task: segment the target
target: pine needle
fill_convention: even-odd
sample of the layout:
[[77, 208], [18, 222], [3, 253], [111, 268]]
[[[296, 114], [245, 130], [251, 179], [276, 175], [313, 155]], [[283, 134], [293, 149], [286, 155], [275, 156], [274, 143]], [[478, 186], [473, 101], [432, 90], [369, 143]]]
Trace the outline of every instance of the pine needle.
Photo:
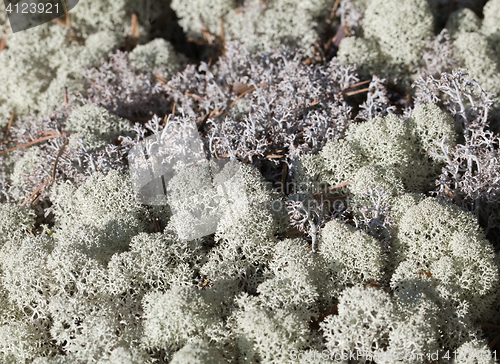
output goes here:
[[2, 154], [19, 149], [33, 145], [44, 141], [56, 138], [63, 135], [67, 135], [67, 134], [63, 132], [64, 133], [59, 133], [56, 135], [51, 135], [40, 138], [35, 140], [6, 150], [0, 151], [0, 154]]

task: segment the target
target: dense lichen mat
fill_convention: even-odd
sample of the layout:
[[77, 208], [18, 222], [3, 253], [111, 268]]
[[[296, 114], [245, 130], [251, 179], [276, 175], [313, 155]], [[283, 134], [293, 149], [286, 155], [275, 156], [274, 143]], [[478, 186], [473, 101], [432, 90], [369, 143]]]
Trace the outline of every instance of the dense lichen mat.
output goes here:
[[79, 0], [70, 0], [63, 16], [23, 30], [12, 26], [12, 1], [0, 2], [0, 363], [79, 363], [120, 364], [165, 363], [187, 364], [370, 363], [495, 363], [500, 345], [500, 149], [500, 0]]

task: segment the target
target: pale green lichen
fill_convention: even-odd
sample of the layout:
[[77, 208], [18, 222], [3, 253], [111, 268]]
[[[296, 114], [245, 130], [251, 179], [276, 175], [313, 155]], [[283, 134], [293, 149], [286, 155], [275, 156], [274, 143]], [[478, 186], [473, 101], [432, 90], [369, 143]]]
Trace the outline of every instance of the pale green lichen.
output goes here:
[[334, 284], [336, 294], [353, 285], [359, 284], [380, 283], [383, 277], [384, 263], [382, 255], [382, 250], [379, 241], [365, 233], [354, 228], [344, 223], [334, 220], [326, 224], [323, 230], [319, 246], [319, 253], [326, 263], [327, 278]]
[[[112, 251], [114, 247], [120, 250], [127, 246], [131, 238], [140, 232], [151, 230], [146, 218], [145, 208], [137, 202], [129, 177], [117, 171], [113, 170], [106, 175], [99, 172], [93, 174], [82, 186], [77, 189], [67, 184], [57, 184], [51, 192], [52, 199], [57, 220], [56, 229], [54, 233], [58, 240], [65, 241], [71, 246], [83, 242], [78, 236], [92, 229], [96, 230], [93, 234], [89, 234], [89, 243], [99, 246], [102, 244]], [[96, 238], [98, 242], [91, 242]]]
[[446, 27], [450, 35], [455, 38], [460, 34], [466, 32], [478, 32], [481, 28], [481, 19], [471, 10], [467, 8], [457, 10], [450, 15], [446, 24]]
[[184, 61], [184, 59], [178, 56], [170, 43], [163, 39], [158, 38], [151, 41], [146, 44], [137, 46], [129, 55], [129, 58], [133, 66], [140, 71], [144, 72], [160, 70], [166, 74], [171, 75], [181, 69], [181, 65]]
[[251, 0], [242, 12], [236, 9], [231, 11], [226, 17], [227, 35], [230, 39], [241, 41], [251, 52], [272, 50], [282, 45], [294, 48], [299, 47], [305, 49], [307, 54], [311, 54], [313, 44], [318, 37], [317, 26], [314, 16], [322, 7], [317, 7], [311, 1], [278, 0], [266, 4], [256, 0]]
[[175, 353], [172, 358], [171, 364], [228, 364], [228, 361], [222, 357], [222, 356], [215, 348], [211, 347], [207, 341], [201, 340], [195, 340], [186, 345], [180, 350]]
[[150, 293], [143, 299], [144, 313], [144, 327], [143, 342], [147, 348], [153, 349], [155, 348], [176, 351], [194, 339], [202, 339], [218, 341], [223, 340], [223, 323], [210, 303], [205, 301], [200, 291], [195, 287], [176, 287], [164, 293]]
[[408, 0], [400, 1], [372, 0], [368, 5], [365, 14], [363, 25], [364, 37], [368, 39], [372, 38], [376, 40], [385, 61], [390, 69], [392, 67], [398, 68], [403, 72], [408, 72], [408, 67], [412, 64], [418, 64], [420, 57], [420, 53], [423, 49], [425, 45], [425, 41], [433, 38], [433, 24], [434, 20], [432, 15], [431, 8], [426, 0]]
[[305, 349], [309, 342], [309, 320], [297, 313], [282, 309], [268, 310], [264, 300], [242, 293], [236, 300], [239, 309], [235, 310], [230, 324], [236, 334], [236, 340], [240, 354], [239, 361], [250, 363], [257, 361], [264, 364], [282, 364], [289, 363], [289, 356], [292, 351], [296, 352]]
[[0, 248], [8, 241], [21, 239], [28, 234], [30, 230], [34, 227], [35, 221], [35, 215], [34, 211], [25, 207], [23, 208], [11, 203], [4, 203], [0, 208]]
[[203, 38], [203, 29], [214, 34], [221, 35], [221, 19], [223, 19], [227, 13], [235, 7], [235, 1], [231, 0], [172, 0], [171, 6], [179, 18], [179, 23], [189, 37], [199, 38]]
[[435, 176], [426, 156], [419, 151], [415, 147], [419, 142], [415, 133], [413, 124], [403, 120], [392, 114], [388, 114], [385, 118], [376, 118], [361, 124], [354, 124], [348, 129], [346, 139], [356, 143], [370, 164], [376, 164], [394, 171], [396, 177], [401, 178], [405, 187], [411, 191], [418, 192], [427, 188], [431, 181]]
[[73, 110], [66, 121], [66, 130], [73, 134], [71, 138], [71, 146], [78, 148], [76, 143], [79, 138], [83, 138], [83, 143], [87, 151], [93, 151], [101, 149], [120, 135], [124, 135], [128, 133], [131, 125], [129, 121], [110, 113], [105, 109], [94, 104], [87, 104]]
[[500, 92], [500, 79], [499, 70], [500, 68], [498, 58], [495, 52], [490, 46], [487, 37], [480, 33], [470, 32], [459, 34], [453, 44], [456, 49], [457, 58], [459, 58], [472, 75], [479, 81], [484, 89], [490, 92]]
[[497, 62], [500, 62], [500, 1], [496, 0], [489, 0], [484, 7], [483, 11], [484, 17], [482, 24], [481, 31], [488, 39], [491, 48], [495, 50], [497, 57]]
[[436, 142], [442, 142], [445, 137], [443, 147], [451, 149], [456, 145], [457, 135], [454, 129], [454, 119], [447, 113], [442, 110], [436, 104], [424, 104], [416, 106], [411, 115], [411, 120], [415, 125], [415, 131], [419, 141], [422, 151], [436, 160], [435, 153], [443, 154], [443, 153], [440, 147], [436, 145]]
[[15, 186], [20, 187], [24, 186], [26, 182], [25, 177], [30, 174], [33, 170], [39, 163], [40, 159], [45, 157], [45, 152], [40, 148], [35, 146], [30, 149], [19, 159], [15, 162], [12, 174], [11, 175], [12, 184]]
[[339, 62], [344, 65], [351, 64], [356, 65], [360, 74], [366, 77], [370, 77], [373, 73], [377, 74], [382, 70], [384, 58], [380, 51], [376, 40], [367, 38], [353, 37], [348, 37], [343, 39], [339, 46], [338, 54], [337, 55]]
[[419, 269], [429, 272], [451, 299], [469, 302], [474, 311], [469, 313], [470, 317], [480, 319], [488, 310], [494, 299], [493, 293], [498, 287], [498, 268], [494, 261], [494, 253], [492, 245], [485, 238], [474, 216], [461, 210], [456, 205], [450, 205], [432, 198], [427, 198], [415, 206], [409, 208], [398, 224], [397, 238], [394, 243], [395, 261], [409, 261]]

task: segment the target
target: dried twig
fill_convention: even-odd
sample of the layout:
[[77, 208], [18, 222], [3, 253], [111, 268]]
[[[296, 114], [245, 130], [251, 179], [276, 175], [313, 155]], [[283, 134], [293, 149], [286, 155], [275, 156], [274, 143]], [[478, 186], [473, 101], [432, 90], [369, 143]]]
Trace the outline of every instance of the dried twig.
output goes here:
[[[21, 205], [22, 206], [27, 205], [25, 204], [38, 193], [45, 186], [49, 183], [54, 181], [55, 179], [56, 174], [57, 166], [59, 159], [60, 158], [69, 142], [69, 140], [67, 140], [59, 150], [59, 151], [55, 160], [51, 177], [42, 183], [27, 199], [25, 199]], [[40, 195], [31, 203], [33, 204], [37, 201], [40, 196]]]
[[341, 89], [341, 93], [342, 92], [352, 88], [356, 88], [355, 87], [370, 83], [373, 80], [368, 80], [364, 81], [361, 81], [351, 85], [345, 87]]
[[5, 33], [0, 42], [0, 52], [2, 52], [5, 48], [6, 44], [7, 34]]
[[35, 140], [6, 150], [0, 151], [0, 154], [2, 154], [19, 149], [33, 145], [44, 141], [56, 138], [60, 136], [67, 135], [67, 133], [63, 132], [61, 133], [56, 134], [58, 135], [51, 135], [40, 138]]
[[25, 199], [23, 203], [20, 205], [21, 207], [25, 205], [26, 205], [27, 202], [34, 196], [48, 183], [52, 181], [52, 178], [49, 178], [49, 179], [42, 183], [29, 197]]
[[336, 189], [338, 189], [348, 185], [355, 181], [354, 180], [350, 180], [334, 186], [330, 187], [327, 189], [323, 191], [319, 192], [313, 194], [313, 197], [322, 196], [320, 195], [326, 194]]
[[250, 87], [244, 91], [234, 100], [232, 102], [230, 105], [230, 107], [234, 106], [238, 100], [239, 100], [247, 94], [256, 90], [257, 89], [253, 86]]
[[351, 96], [361, 93], [369, 91], [373, 91], [375, 89], [371, 88], [366, 88], [362, 89], [354, 91], [349, 92], [344, 94], [346, 96]]
[[329, 17], [328, 24], [331, 24], [335, 16], [335, 14], [340, 3], [340, 0], [336, 0], [333, 7]]
[[66, 140], [66, 141], [60, 149], [56, 157], [55, 162], [53, 168], [51, 180], [55, 180], [56, 170], [58, 162], [60, 158], [67, 146], [69, 142], [69, 140]]

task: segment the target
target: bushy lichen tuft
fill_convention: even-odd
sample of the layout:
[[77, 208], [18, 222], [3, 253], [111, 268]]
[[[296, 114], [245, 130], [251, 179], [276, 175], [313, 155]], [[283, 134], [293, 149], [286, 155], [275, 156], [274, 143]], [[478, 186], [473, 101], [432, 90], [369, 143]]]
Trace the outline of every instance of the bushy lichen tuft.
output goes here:
[[348, 129], [346, 139], [352, 141], [358, 145], [362, 152], [366, 157], [370, 164], [377, 164], [383, 167], [393, 170], [396, 177], [401, 178], [405, 187], [409, 190], [415, 192], [419, 192], [429, 186], [430, 179], [434, 177], [426, 156], [414, 148], [418, 144], [418, 140], [415, 134], [413, 125], [409, 122], [403, 120], [393, 114], [389, 114], [384, 118], [376, 118], [361, 124], [354, 124]]
[[158, 38], [151, 41], [146, 44], [137, 46], [129, 55], [129, 59], [134, 67], [143, 72], [151, 72], [160, 69], [165, 74], [170, 75], [180, 70], [181, 68], [181, 63], [185, 60], [177, 55], [172, 45], [168, 41]]
[[111, 252], [115, 249], [120, 251], [127, 247], [131, 238], [140, 232], [151, 230], [149, 223], [145, 221], [146, 211], [137, 201], [128, 175], [113, 170], [106, 175], [99, 172], [92, 175], [82, 186], [77, 189], [67, 184], [58, 184], [51, 193], [52, 199], [55, 205], [54, 209], [57, 221], [54, 235], [58, 240], [77, 243], [78, 245], [81, 239], [74, 239], [80, 234], [85, 235], [85, 230], [94, 230], [94, 238], [99, 240], [105, 249]]
[[480, 319], [488, 310], [494, 299], [493, 293], [498, 287], [499, 274], [497, 265], [495, 264], [493, 247], [485, 238], [474, 216], [461, 210], [456, 205], [450, 205], [432, 198], [427, 198], [414, 207], [410, 207], [403, 216], [398, 226], [397, 238], [394, 245], [396, 253], [395, 261], [410, 261], [414, 266], [432, 276], [439, 286], [444, 295], [453, 302], [465, 301], [475, 308], [473, 312], [468, 313], [470, 317]]
[[144, 311], [144, 328], [143, 341], [147, 348], [154, 349], [162, 349], [170, 351], [176, 351], [194, 339], [201, 339], [219, 341], [223, 339], [222, 329], [223, 325], [222, 321], [218, 316], [213, 306], [204, 300], [200, 291], [196, 287], [189, 286], [185, 287], [176, 287], [164, 293], [150, 293], [143, 299]]
[[348, 37], [343, 39], [339, 46], [339, 48], [337, 56], [340, 63], [345, 65], [350, 64], [355, 64], [358, 68], [359, 74], [366, 77], [370, 77], [373, 74], [379, 74], [383, 66], [383, 57], [378, 47], [377, 41], [369, 38], [353, 37]]
[[322, 232], [322, 236], [319, 246], [319, 254], [324, 259], [326, 266], [327, 277], [334, 285], [336, 294], [353, 285], [360, 284], [378, 283], [382, 281], [384, 273], [384, 263], [381, 245], [379, 241], [364, 232], [357, 230], [351, 226], [341, 222], [334, 220], [326, 224]]
[[469, 32], [478, 32], [481, 27], [481, 20], [472, 10], [467, 8], [457, 10], [450, 15], [446, 24], [446, 27], [450, 35], [455, 39], [459, 34]]
[[28, 235], [30, 230], [35, 226], [35, 215], [34, 211], [26, 207], [20, 207], [15, 204], [9, 203], [4, 203], [0, 208], [0, 249], [7, 241], [17, 241]]
[[487, 37], [481, 33], [473, 32], [467, 33], [460, 33], [454, 42], [457, 56], [471, 73], [481, 84], [486, 91], [499, 93], [500, 89], [500, 80], [499, 71], [500, 67], [499, 57], [491, 47]]
[[171, 364], [226, 364], [229, 362], [223, 358], [221, 354], [206, 341], [202, 340], [195, 340], [186, 345], [180, 350], [175, 353], [172, 358]]
[[423, 152], [432, 157], [435, 152], [442, 153], [441, 149], [436, 144], [436, 142], [442, 142], [444, 137], [445, 139], [444, 147], [452, 148], [456, 145], [457, 135], [454, 129], [454, 119], [447, 113], [442, 110], [435, 104], [423, 104], [418, 106], [412, 111], [411, 120], [415, 125], [415, 130], [419, 140], [419, 144]]
[[93, 151], [101, 149], [109, 143], [111, 143], [117, 136], [127, 134], [130, 128], [130, 122], [109, 112], [105, 109], [94, 104], [87, 104], [73, 110], [66, 121], [66, 129], [73, 134], [71, 140], [73, 146], [78, 138], [82, 138], [85, 148], [89, 151]]
[[399, 1], [371, 0], [367, 7], [363, 24], [364, 38], [376, 40], [387, 66], [398, 68], [404, 73], [408, 68], [410, 64], [416, 64], [419, 62], [420, 54], [425, 45], [425, 41], [431, 39], [433, 35], [433, 24], [434, 20], [427, 0], [409, 0]]

